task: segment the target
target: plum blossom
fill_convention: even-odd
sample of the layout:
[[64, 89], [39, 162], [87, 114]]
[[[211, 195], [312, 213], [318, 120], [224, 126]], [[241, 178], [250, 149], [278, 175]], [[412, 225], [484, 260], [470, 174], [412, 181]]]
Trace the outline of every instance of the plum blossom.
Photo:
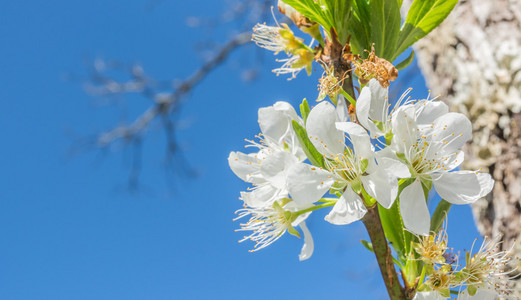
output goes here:
[[250, 219], [245, 223], [241, 223], [241, 228], [235, 231], [251, 231], [252, 233], [244, 237], [240, 242], [250, 240], [256, 243], [252, 252], [265, 248], [277, 240], [287, 231], [294, 235], [300, 237], [300, 234], [293, 228], [299, 225], [304, 235], [304, 244], [299, 257], [300, 260], [308, 259], [312, 255], [314, 246], [313, 240], [310, 232], [305, 223], [305, 219], [312, 213], [308, 212], [303, 214], [293, 214], [299, 209], [294, 202], [288, 202], [292, 200], [285, 198], [280, 203], [276, 201], [271, 205], [260, 207], [250, 207], [246, 206], [235, 213], [239, 215], [234, 221], [250, 216]]
[[284, 74], [291, 74], [291, 78], [295, 78], [298, 73], [304, 69], [310, 75], [315, 55], [311, 47], [313, 43], [313, 40], [309, 46], [305, 45], [303, 39], [296, 37], [287, 24], [282, 23], [282, 26], [277, 23], [277, 26], [268, 26], [264, 24], [257, 24], [253, 29], [252, 40], [259, 46], [274, 52], [274, 54], [278, 54], [280, 52], [285, 52], [289, 57], [285, 59], [276, 59], [284, 64], [280, 67], [273, 70], [277, 75]]
[[259, 148], [259, 152], [246, 154], [241, 152], [231, 152], [228, 159], [230, 167], [237, 176], [245, 181], [253, 184], [253, 188], [249, 188], [247, 192], [241, 192], [241, 199], [244, 203], [244, 208], [237, 211], [239, 219], [250, 216], [250, 220], [242, 225], [240, 231], [253, 231], [250, 235], [246, 236], [243, 240], [249, 239], [257, 243], [256, 250], [261, 249], [275, 241], [287, 231], [299, 234], [293, 227], [299, 225], [304, 234], [305, 243], [300, 258], [305, 259], [309, 258], [313, 251], [313, 241], [304, 221], [309, 214], [295, 216], [290, 212], [308, 208], [291, 201], [288, 197], [287, 177], [289, 168], [293, 165], [307, 158], [299, 145], [291, 126], [293, 120], [303, 124], [303, 120], [299, 117], [291, 105], [286, 102], [279, 101], [272, 106], [259, 109], [258, 114], [259, 125], [262, 133], [258, 135], [259, 142], [251, 141], [247, 147]]
[[381, 151], [388, 159], [399, 161], [407, 165], [414, 181], [404, 188], [400, 196], [400, 209], [405, 227], [416, 234], [429, 235], [430, 215], [427, 208], [423, 185], [428, 187], [431, 183], [442, 198], [453, 204], [467, 204], [472, 203], [489, 193], [493, 186], [494, 182], [490, 175], [473, 171], [453, 171], [463, 162], [464, 154], [460, 149], [471, 136], [472, 128], [470, 121], [463, 114], [446, 112], [443, 106], [430, 101], [424, 101], [413, 104], [407, 104], [397, 109], [392, 116], [392, 139], [391, 148], [396, 154], [391, 151]]
[[[310, 140], [319, 152], [324, 156], [325, 168], [320, 168], [302, 163], [298, 163], [292, 166], [288, 175], [288, 189], [294, 200], [303, 205], [308, 205], [317, 201], [330, 189], [343, 193], [325, 220], [338, 225], [347, 224], [362, 218], [367, 211], [361, 198], [362, 188], [385, 207], [389, 208], [396, 197], [398, 188], [396, 177], [392, 176], [380, 165], [376, 164], [374, 150], [366, 130], [359, 125], [351, 122], [346, 122], [346, 114], [337, 112], [333, 105], [328, 102], [322, 102], [312, 109], [307, 119], [306, 127]], [[346, 137], [351, 147], [347, 146], [345, 142]]]

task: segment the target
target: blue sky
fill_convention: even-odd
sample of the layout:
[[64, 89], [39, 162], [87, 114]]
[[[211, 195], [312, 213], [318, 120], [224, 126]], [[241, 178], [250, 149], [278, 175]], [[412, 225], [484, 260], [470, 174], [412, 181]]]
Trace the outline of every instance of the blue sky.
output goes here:
[[[0, 136], [4, 144], [0, 149], [0, 299], [294, 299], [380, 299], [386, 296], [373, 256], [362, 247], [358, 240], [367, 238], [361, 223], [336, 227], [323, 221], [325, 212], [314, 213], [308, 223], [315, 240], [315, 254], [306, 262], [297, 261], [302, 241], [288, 234], [269, 247], [253, 254], [248, 252], [252, 244], [237, 244], [242, 234], [234, 232], [238, 225], [232, 221], [236, 209], [240, 208], [239, 192], [248, 187], [227, 168], [228, 152], [243, 149], [245, 138], [251, 138], [259, 131], [256, 118], [258, 108], [282, 99], [297, 105], [302, 98], [316, 96], [316, 76], [309, 78], [303, 74], [291, 82], [276, 77], [269, 70], [275, 66], [271, 55], [264, 56], [258, 80], [246, 83], [239, 79], [243, 60], [252, 57], [253, 46], [237, 53], [193, 92], [183, 111], [183, 117], [190, 125], [180, 132], [179, 140], [186, 146], [186, 158], [201, 174], [194, 179], [182, 179], [165, 175], [163, 160], [165, 143], [159, 124], [154, 125], [147, 136], [143, 150], [142, 191], [135, 195], [125, 189], [130, 166], [129, 153], [88, 151], [71, 157], [69, 150], [76, 146], [74, 137], [85, 136], [110, 128], [118, 123], [120, 109], [115, 106], [99, 106], [100, 99], [85, 94], [78, 83], [64, 81], [64, 73], [86, 74], [84, 61], [96, 57], [141, 63], [149, 74], [160, 79], [184, 78], [202, 62], [193, 45], [209, 36], [201, 29], [185, 27], [187, 16], [211, 16], [226, 9], [223, 1], [161, 1], [152, 9], [147, 9], [147, 0], [124, 1], [94, 0], [90, 1], [13, 1], [3, 3], [0, 12]], [[459, 249], [468, 248], [477, 234], [473, 225], [469, 207], [455, 207], [451, 212], [449, 222], [449, 244]], [[414, 67], [412, 81], [399, 83], [401, 88], [414, 87], [413, 97], [426, 97], [426, 89], [418, 69]], [[127, 108], [130, 119], [147, 107], [147, 100], [133, 97]], [[230, 28], [215, 31], [216, 40], [224, 40]]]

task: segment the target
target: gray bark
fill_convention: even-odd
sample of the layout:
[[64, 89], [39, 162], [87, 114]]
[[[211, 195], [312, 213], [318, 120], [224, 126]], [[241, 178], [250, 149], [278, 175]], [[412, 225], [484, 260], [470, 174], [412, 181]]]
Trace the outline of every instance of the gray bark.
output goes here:
[[452, 110], [464, 113], [471, 119], [474, 132], [472, 141], [465, 148], [466, 155], [464, 168], [488, 170], [496, 181], [493, 191], [486, 199], [482, 199], [473, 205], [473, 212], [479, 231], [486, 236], [504, 235], [502, 249], [510, 248], [514, 243], [516, 255], [521, 257], [521, 242], [516, 242], [521, 232], [521, 1], [513, 0], [462, 0], [443, 24], [415, 45], [419, 65], [428, 85], [434, 94], [441, 94], [440, 98], [451, 106]]

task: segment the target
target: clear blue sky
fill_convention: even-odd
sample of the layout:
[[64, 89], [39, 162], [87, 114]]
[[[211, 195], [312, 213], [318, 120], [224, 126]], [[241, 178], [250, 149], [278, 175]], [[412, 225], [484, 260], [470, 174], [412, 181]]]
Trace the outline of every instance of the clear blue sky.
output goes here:
[[[264, 57], [265, 66], [256, 82], [245, 83], [240, 80], [241, 59], [248, 56], [247, 52], [239, 53], [206, 80], [191, 96], [182, 114], [192, 124], [180, 133], [180, 140], [189, 147], [186, 152], [187, 160], [202, 173], [197, 178], [181, 180], [166, 176], [162, 163], [165, 145], [159, 124], [153, 127], [144, 145], [142, 183], [145, 188], [138, 196], [124, 191], [130, 164], [122, 153], [101, 154], [93, 152], [71, 157], [66, 153], [75, 145], [71, 134], [85, 136], [111, 127], [118, 122], [118, 108], [96, 106], [97, 99], [85, 94], [78, 84], [63, 81], [63, 73], [85, 74], [84, 59], [91, 57], [116, 58], [127, 62], [140, 61], [150, 75], [162, 79], [181, 78], [188, 75], [202, 61], [193, 50], [194, 42], [204, 40], [203, 30], [185, 28], [185, 18], [194, 15], [210, 16], [225, 10], [224, 1], [189, 1], [163, 0], [152, 10], [145, 9], [147, 0], [124, 1], [93, 0], [89, 1], [4, 1], [0, 10], [0, 170], [0, 299], [353, 299], [384, 299], [385, 293], [373, 256], [360, 245], [359, 240], [366, 237], [361, 223], [340, 227], [323, 222], [324, 212], [314, 213], [308, 223], [315, 240], [315, 254], [306, 262], [297, 261], [302, 241], [288, 235], [269, 247], [254, 254], [248, 253], [251, 244], [237, 244], [242, 234], [234, 232], [238, 225], [232, 221], [234, 211], [240, 207], [239, 192], [247, 187], [228, 168], [226, 159], [230, 151], [243, 149], [243, 139], [258, 133], [256, 117], [258, 107], [270, 105], [279, 99], [298, 104], [302, 98], [316, 95], [316, 77], [308, 78], [304, 74], [292, 82], [274, 76], [269, 70], [274, 67], [271, 54]], [[449, 216], [449, 244], [458, 248], [468, 248], [476, 235], [469, 207], [455, 207]], [[420, 97], [427, 95], [418, 69], [412, 82], [401, 83], [402, 88], [414, 86], [413, 96]], [[146, 100], [137, 100], [127, 107], [131, 117], [146, 107]]]

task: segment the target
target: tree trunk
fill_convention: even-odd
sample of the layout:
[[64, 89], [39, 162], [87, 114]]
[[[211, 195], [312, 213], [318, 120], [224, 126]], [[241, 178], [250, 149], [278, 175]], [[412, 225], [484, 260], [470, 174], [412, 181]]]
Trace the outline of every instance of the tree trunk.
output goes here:
[[[418, 61], [428, 86], [432, 89], [433, 94], [440, 94], [442, 100], [447, 102], [453, 111], [458, 111], [468, 115], [473, 125], [473, 139], [465, 148], [466, 155], [464, 167], [468, 169], [480, 169], [490, 172], [496, 181], [493, 191], [486, 199], [482, 199], [473, 205], [473, 212], [479, 231], [486, 236], [496, 236], [504, 233], [502, 249], [510, 248], [519, 238], [521, 230], [521, 0], [460, 0], [458, 5], [441, 26], [415, 45]], [[521, 256], [521, 242], [518, 241], [514, 251], [517, 257]]]

